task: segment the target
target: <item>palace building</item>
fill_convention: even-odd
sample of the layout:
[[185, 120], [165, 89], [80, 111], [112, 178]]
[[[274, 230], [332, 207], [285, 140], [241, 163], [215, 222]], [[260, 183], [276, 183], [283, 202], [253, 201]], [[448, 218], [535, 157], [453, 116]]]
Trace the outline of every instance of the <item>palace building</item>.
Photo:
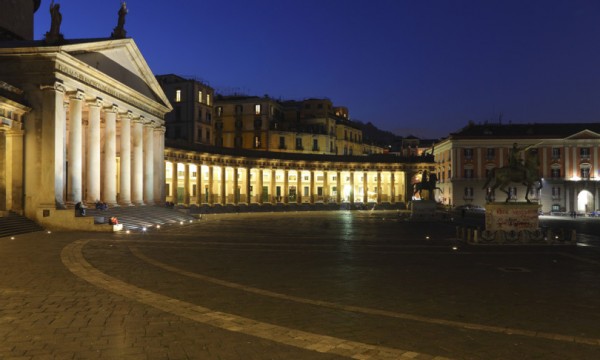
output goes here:
[[[437, 176], [440, 181], [439, 186], [444, 192], [437, 194], [437, 200], [448, 205], [472, 205], [485, 207], [487, 190], [483, 188], [490, 170], [507, 165], [510, 151], [515, 143], [521, 148], [530, 147], [537, 150], [539, 169], [542, 180], [542, 188], [530, 190], [529, 198], [540, 203], [542, 212], [572, 212], [589, 213], [600, 208], [600, 175], [599, 160], [600, 138], [600, 123], [561, 124], [471, 124], [434, 145], [433, 153], [435, 158]], [[524, 201], [527, 190], [524, 185], [512, 183], [509, 188], [510, 201]], [[497, 189], [491, 196], [496, 201], [505, 201], [506, 195]]]

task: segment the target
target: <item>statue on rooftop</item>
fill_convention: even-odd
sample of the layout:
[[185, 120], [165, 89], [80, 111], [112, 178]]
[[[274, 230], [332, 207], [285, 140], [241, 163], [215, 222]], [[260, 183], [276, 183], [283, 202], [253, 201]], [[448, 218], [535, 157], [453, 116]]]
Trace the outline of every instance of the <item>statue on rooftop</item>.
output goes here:
[[126, 32], [124, 28], [125, 22], [125, 18], [128, 12], [125, 1], [123, 1], [120, 8], [118, 12], [118, 21], [117, 26], [113, 29], [113, 33], [111, 35], [112, 38], [118, 39], [122, 39], [126, 37]]
[[45, 34], [45, 38], [46, 42], [50, 44], [54, 44], [60, 42], [64, 40], [63, 36], [60, 32], [60, 27], [62, 20], [62, 15], [60, 12], [60, 4], [55, 4], [53, 0], [51, 1], [50, 7], [51, 23], [50, 30]]

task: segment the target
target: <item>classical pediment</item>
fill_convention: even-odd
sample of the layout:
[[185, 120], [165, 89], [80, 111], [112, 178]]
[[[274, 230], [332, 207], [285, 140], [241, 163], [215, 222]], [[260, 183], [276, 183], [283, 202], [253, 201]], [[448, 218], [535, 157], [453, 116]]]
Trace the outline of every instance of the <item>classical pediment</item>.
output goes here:
[[132, 39], [115, 40], [111, 39], [109, 40], [103, 40], [65, 45], [60, 49], [73, 57], [128, 87], [161, 104], [170, 109], [172, 108], [168, 100], [142, 55]]
[[589, 130], [586, 129], [565, 138], [565, 140], [595, 140], [600, 139], [600, 134], [597, 133], [593, 131]]

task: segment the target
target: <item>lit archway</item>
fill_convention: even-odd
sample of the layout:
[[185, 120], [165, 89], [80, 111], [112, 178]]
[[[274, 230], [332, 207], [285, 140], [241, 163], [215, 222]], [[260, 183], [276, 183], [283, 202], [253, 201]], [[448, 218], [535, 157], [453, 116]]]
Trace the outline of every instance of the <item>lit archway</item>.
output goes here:
[[590, 212], [594, 210], [594, 201], [592, 193], [586, 190], [583, 190], [578, 194], [577, 199], [577, 211], [586, 213]]

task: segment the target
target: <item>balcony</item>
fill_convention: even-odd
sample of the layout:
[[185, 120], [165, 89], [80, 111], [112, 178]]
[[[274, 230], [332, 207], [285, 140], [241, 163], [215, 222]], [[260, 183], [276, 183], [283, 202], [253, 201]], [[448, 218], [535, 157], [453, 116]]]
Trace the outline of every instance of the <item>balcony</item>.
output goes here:
[[317, 145], [317, 147], [313, 147], [312, 150], [313, 151], [320, 151], [320, 149]]
[[301, 145], [296, 145], [295, 149], [298, 150], [304, 150], [304, 147]]
[[284, 144], [279, 144], [278, 149], [283, 150], [287, 150], [287, 146]]

